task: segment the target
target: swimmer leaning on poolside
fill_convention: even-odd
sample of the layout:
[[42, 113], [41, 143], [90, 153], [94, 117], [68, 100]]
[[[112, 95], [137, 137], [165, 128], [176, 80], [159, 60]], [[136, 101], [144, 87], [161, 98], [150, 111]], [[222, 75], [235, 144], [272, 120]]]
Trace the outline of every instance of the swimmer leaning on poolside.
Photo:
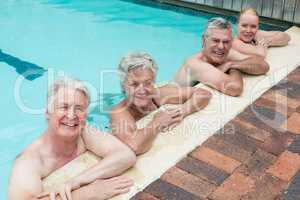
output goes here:
[[266, 58], [267, 52], [268, 47], [273, 47], [286, 46], [291, 38], [287, 33], [279, 31], [267, 31], [259, 30], [259, 18], [258, 14], [255, 9], [249, 8], [241, 11], [238, 21], [238, 29], [237, 38], [234, 39], [233, 44], [233, 48], [241, 53], [249, 55], [258, 55]]

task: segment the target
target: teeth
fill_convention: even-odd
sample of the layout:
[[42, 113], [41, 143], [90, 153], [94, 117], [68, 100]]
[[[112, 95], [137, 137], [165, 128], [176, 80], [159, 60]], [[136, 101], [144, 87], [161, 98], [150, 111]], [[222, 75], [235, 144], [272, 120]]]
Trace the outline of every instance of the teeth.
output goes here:
[[75, 124], [63, 123], [65, 125], [71, 127], [75, 127], [77, 125]]

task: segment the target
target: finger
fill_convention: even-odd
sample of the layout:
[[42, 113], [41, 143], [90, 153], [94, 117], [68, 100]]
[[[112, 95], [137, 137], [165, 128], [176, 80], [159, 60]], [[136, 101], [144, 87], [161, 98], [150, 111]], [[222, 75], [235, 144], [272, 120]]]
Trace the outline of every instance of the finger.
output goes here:
[[120, 194], [128, 193], [130, 190], [130, 188], [125, 188], [121, 189], [117, 189], [115, 190], [117, 195]]
[[50, 195], [50, 200], [55, 200], [56, 194], [55, 192], [51, 192]]
[[115, 189], [120, 189], [129, 188], [133, 186], [133, 183], [121, 183], [123, 184], [119, 184], [115, 185]]
[[40, 194], [36, 197], [38, 198], [42, 198], [50, 195], [50, 192], [44, 192]]
[[68, 200], [72, 200], [72, 195], [70, 186], [66, 186], [65, 188], [65, 192]]
[[173, 123], [173, 124], [169, 126], [169, 130], [171, 130], [175, 128], [178, 124], [179, 123]]
[[68, 200], [66, 196], [65, 191], [61, 191], [60, 193], [59, 191], [59, 195], [61, 199], [62, 200]]

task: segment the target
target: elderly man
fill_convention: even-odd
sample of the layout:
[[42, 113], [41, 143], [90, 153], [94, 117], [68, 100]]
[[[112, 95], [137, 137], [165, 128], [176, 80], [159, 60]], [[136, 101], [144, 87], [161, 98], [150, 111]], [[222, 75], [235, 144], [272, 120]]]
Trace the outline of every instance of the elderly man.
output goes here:
[[267, 31], [259, 30], [259, 17], [255, 9], [249, 8], [241, 11], [238, 21], [238, 31], [237, 38], [234, 39], [233, 44], [233, 48], [241, 53], [251, 55], [258, 55], [266, 58], [267, 52], [268, 47], [273, 47], [286, 46], [291, 38], [287, 33], [278, 31]]
[[[154, 85], [157, 69], [155, 62], [149, 54], [140, 52], [130, 54], [124, 57], [119, 64], [119, 68], [122, 87], [127, 97], [111, 110], [111, 125], [113, 133], [116, 136], [125, 143], [138, 155], [144, 153], [150, 149], [153, 141], [158, 133], [162, 131], [169, 130], [176, 126], [185, 117], [201, 109], [207, 105], [211, 96], [210, 92], [199, 88], [185, 87], [179, 87], [176, 85], [167, 85], [160, 87], [155, 87]], [[161, 106], [164, 104], [180, 104], [178, 107], [157, 112], [151, 122], [144, 128], [138, 128], [135, 122]]]
[[[48, 127], [41, 136], [24, 150], [16, 159], [13, 168], [9, 186], [9, 200], [29, 200], [38, 199], [49, 200], [60, 199], [64, 200], [101, 199], [107, 199], [118, 194], [128, 192], [130, 187], [134, 183], [129, 179], [121, 177], [110, 178], [120, 174], [134, 164], [136, 159], [135, 154], [125, 145], [113, 136], [109, 134], [105, 134], [86, 125], [87, 109], [90, 102], [89, 92], [82, 82], [74, 79], [63, 79], [54, 83], [48, 93], [46, 116], [48, 123]], [[88, 150], [103, 158], [99, 163], [66, 183], [61, 189], [47, 193], [43, 193], [42, 183], [42, 179], [46, 177], [52, 172], [61, 167]]]
[[254, 75], [265, 74], [269, 69], [269, 67], [262, 57], [256, 56], [247, 56], [231, 49], [232, 45], [232, 31], [230, 22], [222, 18], [212, 18], [208, 23], [202, 37], [203, 50], [190, 58], [183, 65], [178, 71], [174, 78], [175, 82], [183, 86], [189, 86], [194, 84], [200, 82], [218, 90], [221, 92], [231, 96], [239, 96], [243, 90], [243, 82], [241, 72]]

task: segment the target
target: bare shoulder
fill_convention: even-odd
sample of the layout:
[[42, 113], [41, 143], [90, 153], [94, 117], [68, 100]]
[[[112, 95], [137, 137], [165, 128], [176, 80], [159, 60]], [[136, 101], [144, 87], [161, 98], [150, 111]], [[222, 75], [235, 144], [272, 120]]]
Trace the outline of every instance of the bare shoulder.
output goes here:
[[39, 153], [32, 151], [32, 149], [28, 149], [18, 156], [14, 162], [10, 179], [8, 194], [10, 200], [19, 199], [25, 199], [34, 197], [42, 192], [42, 180], [41, 182], [42, 176], [43, 164], [41, 159]]

